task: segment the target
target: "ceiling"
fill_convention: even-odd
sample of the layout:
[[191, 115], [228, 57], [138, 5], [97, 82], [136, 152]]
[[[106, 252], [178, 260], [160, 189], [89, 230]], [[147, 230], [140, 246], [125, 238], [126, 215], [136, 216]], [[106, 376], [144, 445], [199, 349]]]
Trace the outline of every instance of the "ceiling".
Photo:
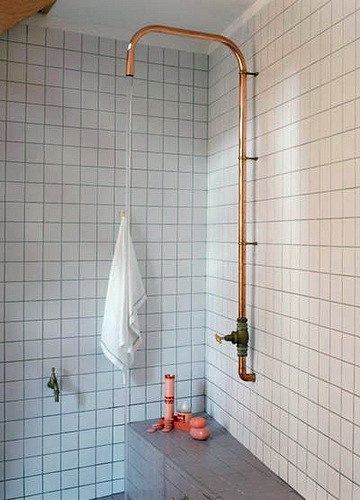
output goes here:
[[[129, 40], [134, 32], [147, 24], [161, 24], [214, 33], [224, 33], [230, 24], [242, 16], [252, 6], [261, 0], [248, 0], [57, 0], [50, 12], [45, 16], [39, 14], [27, 20], [27, 24], [34, 24], [46, 27], [55, 27], [60, 29], [124, 40]], [[209, 42], [175, 37], [164, 35], [157, 35], [151, 34], [143, 38], [141, 43], [171, 47], [199, 52], [207, 52], [209, 48]]]

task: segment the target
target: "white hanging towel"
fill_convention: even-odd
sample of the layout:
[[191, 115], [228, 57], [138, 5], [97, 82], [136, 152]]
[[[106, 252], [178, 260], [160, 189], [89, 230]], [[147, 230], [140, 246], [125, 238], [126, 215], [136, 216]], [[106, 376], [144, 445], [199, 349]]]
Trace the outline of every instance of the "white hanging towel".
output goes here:
[[101, 336], [101, 346], [104, 353], [113, 364], [121, 369], [130, 367], [134, 360], [134, 354], [141, 342], [141, 337], [138, 318], [138, 310], [146, 299], [146, 296], [129, 230], [128, 222], [126, 216], [122, 218], [113, 258], [109, 279]]

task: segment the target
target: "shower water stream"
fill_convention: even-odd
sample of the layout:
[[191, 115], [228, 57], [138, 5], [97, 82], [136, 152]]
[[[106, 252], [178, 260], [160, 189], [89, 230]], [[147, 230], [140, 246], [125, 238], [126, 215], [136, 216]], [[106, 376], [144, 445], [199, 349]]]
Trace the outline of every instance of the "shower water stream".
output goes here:
[[125, 156], [125, 210], [128, 218], [129, 224], [130, 227], [131, 205], [131, 181], [132, 159], [132, 133], [133, 111], [133, 97], [134, 79], [131, 77], [125, 77], [126, 93], [126, 100], [127, 104], [126, 117], [126, 133]]

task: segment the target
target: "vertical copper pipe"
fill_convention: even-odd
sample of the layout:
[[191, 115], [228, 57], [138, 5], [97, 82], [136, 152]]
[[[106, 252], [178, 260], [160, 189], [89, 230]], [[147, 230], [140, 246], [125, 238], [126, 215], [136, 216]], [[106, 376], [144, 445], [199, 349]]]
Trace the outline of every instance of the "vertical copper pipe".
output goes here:
[[239, 214], [238, 229], [239, 233], [238, 240], [239, 244], [238, 253], [239, 276], [238, 283], [239, 290], [238, 294], [239, 300], [239, 311], [238, 318], [246, 317], [246, 110], [246, 85], [247, 81], [246, 74], [240, 72], [239, 79]]

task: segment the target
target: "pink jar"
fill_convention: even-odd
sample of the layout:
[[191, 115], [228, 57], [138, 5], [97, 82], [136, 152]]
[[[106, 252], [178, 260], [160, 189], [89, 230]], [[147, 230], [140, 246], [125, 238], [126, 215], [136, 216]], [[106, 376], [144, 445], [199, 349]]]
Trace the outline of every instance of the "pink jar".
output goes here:
[[209, 436], [210, 434], [207, 428], [205, 427], [200, 428], [192, 427], [191, 426], [190, 433], [191, 437], [195, 439], [196, 440], [206, 440]]
[[196, 440], [205, 440], [209, 437], [210, 433], [206, 427], [206, 422], [205, 418], [201, 417], [193, 417], [190, 421], [191, 428], [190, 429], [190, 435]]

